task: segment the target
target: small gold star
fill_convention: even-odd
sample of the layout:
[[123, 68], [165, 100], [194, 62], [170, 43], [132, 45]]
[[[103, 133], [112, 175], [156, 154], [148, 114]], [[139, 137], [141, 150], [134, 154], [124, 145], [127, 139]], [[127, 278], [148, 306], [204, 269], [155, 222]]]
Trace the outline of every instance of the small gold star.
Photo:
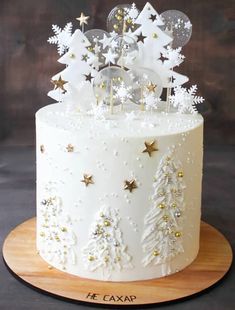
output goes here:
[[84, 174], [83, 176], [83, 180], [80, 181], [84, 183], [85, 183], [86, 187], [90, 184], [94, 184], [93, 177], [92, 175]]
[[149, 92], [155, 92], [157, 87], [157, 85], [152, 83], [153, 82], [149, 83], [146, 87], [147, 88]]
[[135, 180], [134, 179], [129, 181], [127, 180], [124, 181], [125, 185], [124, 186], [124, 190], [129, 190], [131, 193], [134, 189], [138, 188]]
[[67, 152], [74, 152], [74, 146], [72, 144], [68, 144], [66, 148]]
[[51, 81], [54, 85], [55, 86], [55, 90], [59, 88], [60, 89], [66, 92], [66, 88], [65, 90], [64, 85], [68, 83], [67, 81], [62, 80], [61, 75], [58, 80], [51, 80]]
[[89, 16], [85, 16], [83, 12], [82, 12], [80, 16], [81, 17], [76, 18], [76, 21], [77, 19], [80, 23], [80, 26], [83, 26], [85, 23], [87, 25], [88, 24], [88, 20], [90, 17]]
[[149, 143], [150, 142], [145, 142], [145, 147], [146, 147], [143, 151], [143, 153], [149, 153], [147, 154], [151, 157], [153, 152], [158, 151], [158, 149], [155, 145], [156, 141], [155, 140], [153, 141]]

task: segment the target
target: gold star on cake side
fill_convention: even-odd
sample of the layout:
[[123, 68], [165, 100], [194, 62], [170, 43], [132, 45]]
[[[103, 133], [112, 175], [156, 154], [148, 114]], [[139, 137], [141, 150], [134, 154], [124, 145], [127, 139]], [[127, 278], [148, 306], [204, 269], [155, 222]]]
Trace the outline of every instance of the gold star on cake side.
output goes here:
[[68, 144], [66, 148], [67, 152], [74, 152], [74, 146], [72, 144]]
[[82, 12], [80, 16], [81, 17], [76, 18], [76, 21], [77, 19], [80, 23], [80, 26], [83, 26], [85, 23], [87, 26], [88, 22], [88, 19], [91, 17], [87, 16], [84, 16], [86, 15]]
[[83, 176], [83, 180], [80, 181], [84, 183], [85, 183], [86, 187], [91, 184], [94, 184], [93, 177], [92, 175], [84, 174]]
[[55, 91], [56, 89], [60, 89], [66, 92], [66, 88], [65, 90], [64, 85], [68, 83], [68, 82], [63, 80], [61, 77], [61, 75], [58, 80], [51, 80], [51, 81], [55, 87]]
[[124, 190], [128, 190], [132, 193], [133, 190], [137, 188], [138, 188], [135, 180], [133, 179], [129, 181], [127, 180], [124, 181]]
[[158, 149], [155, 144], [157, 142], [154, 140], [151, 142], [144, 141], [146, 142], [144, 143], [146, 148], [143, 150], [143, 153], [148, 153], [149, 157], [151, 157], [153, 152], [158, 151]]

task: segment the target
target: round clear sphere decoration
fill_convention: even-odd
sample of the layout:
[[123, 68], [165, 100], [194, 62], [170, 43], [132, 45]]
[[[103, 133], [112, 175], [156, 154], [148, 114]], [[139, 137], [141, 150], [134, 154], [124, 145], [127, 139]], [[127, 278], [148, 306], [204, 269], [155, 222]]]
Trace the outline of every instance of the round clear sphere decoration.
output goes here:
[[107, 51], [109, 46], [108, 44], [111, 40], [110, 35], [109, 33], [101, 29], [93, 29], [89, 30], [84, 33], [87, 38], [91, 44], [87, 49], [91, 52], [95, 55], [92, 66], [97, 70], [105, 65], [105, 57], [102, 55]]
[[172, 44], [172, 48], [176, 48], [181, 47], [187, 44], [191, 37], [192, 33], [192, 25], [187, 15], [180, 11], [176, 10], [167, 10], [160, 15], [165, 25], [160, 27], [165, 31], [168, 32], [170, 36], [172, 36], [173, 40]]
[[113, 38], [111, 42], [111, 47], [114, 52], [114, 53], [118, 55], [118, 60], [117, 64], [121, 66], [122, 67], [128, 67], [128, 65], [132, 65], [135, 59], [137, 58], [139, 51], [138, 45], [135, 40], [131, 37], [127, 35], [118, 35], [114, 37]]
[[133, 87], [132, 88], [132, 97], [131, 101], [132, 101], [136, 104], [146, 106], [150, 108], [156, 108], [157, 105], [159, 101], [159, 99], [162, 93], [163, 88], [161, 79], [157, 73], [152, 70], [145, 68], [144, 68], [138, 67], [140, 68], [135, 68], [128, 71]]
[[93, 82], [94, 93], [97, 99], [98, 104], [102, 100], [104, 104], [111, 106], [116, 106], [124, 103], [131, 98], [131, 81], [129, 76], [127, 72], [123, 69], [119, 67], [114, 66], [110, 66], [103, 69], [97, 74]]
[[139, 13], [139, 12], [136, 7], [134, 8], [129, 4], [122, 4], [124, 5], [119, 5], [112, 9], [108, 16], [107, 21], [107, 30], [110, 32], [115, 32], [118, 34], [123, 34], [129, 30], [133, 31], [137, 28], [134, 22], [137, 17]]

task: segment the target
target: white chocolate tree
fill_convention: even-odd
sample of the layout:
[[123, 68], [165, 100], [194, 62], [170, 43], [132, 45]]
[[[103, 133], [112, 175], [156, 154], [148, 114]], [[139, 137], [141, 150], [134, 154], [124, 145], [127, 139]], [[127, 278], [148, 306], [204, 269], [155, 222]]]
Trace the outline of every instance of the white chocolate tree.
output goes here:
[[144, 255], [143, 262], [143, 266], [159, 264], [169, 261], [178, 254], [184, 251], [182, 243], [182, 226], [184, 206], [184, 190], [185, 186], [183, 180], [183, 172], [181, 163], [173, 158], [173, 153], [170, 153], [170, 155], [164, 156], [160, 162], [155, 176], [155, 180], [153, 184], [154, 192], [152, 199], [152, 206], [144, 218], [144, 232], [142, 236], [142, 247]]
[[166, 46], [172, 43], [172, 38], [167, 34], [161, 30], [159, 26], [163, 26], [164, 24], [159, 15], [150, 3], [146, 3], [145, 7], [143, 8], [135, 22], [137, 24], [141, 26], [133, 33], [133, 35], [137, 41], [139, 49], [139, 55], [133, 65], [143, 67], [154, 70], [157, 74], [158, 73], [162, 80], [163, 87], [174, 87], [183, 84], [188, 81], [187, 77], [171, 70], [168, 66], [164, 65], [164, 62], [160, 59], [162, 56], [167, 54]]
[[118, 210], [111, 208], [112, 207], [103, 206], [100, 210], [96, 218], [94, 223], [91, 228], [90, 238], [87, 245], [83, 250], [83, 256], [84, 262], [88, 270], [92, 271], [96, 270], [100, 268], [102, 269], [106, 278], [108, 278], [113, 270], [121, 270], [124, 268], [132, 268], [131, 260], [131, 256], [127, 252], [127, 246], [124, 245], [122, 237], [122, 233], [119, 227], [119, 223], [120, 219]]
[[[60, 77], [65, 82], [64, 89], [59, 88], [61, 87], [56, 88], [48, 93], [48, 96], [60, 102], [65, 102], [69, 105], [77, 105], [79, 110], [88, 109], [90, 108], [90, 104], [95, 102], [95, 98], [93, 94], [92, 85], [91, 83], [97, 72], [92, 66], [94, 58], [94, 54], [89, 50], [90, 43], [84, 34], [80, 30], [76, 30], [72, 36], [71, 40], [69, 44], [69, 50], [57, 61], [68, 66], [65, 69], [54, 76], [53, 75], [52, 81], [58, 81]], [[83, 100], [83, 105], [79, 105], [79, 98], [83, 98], [85, 94], [86, 100]]]

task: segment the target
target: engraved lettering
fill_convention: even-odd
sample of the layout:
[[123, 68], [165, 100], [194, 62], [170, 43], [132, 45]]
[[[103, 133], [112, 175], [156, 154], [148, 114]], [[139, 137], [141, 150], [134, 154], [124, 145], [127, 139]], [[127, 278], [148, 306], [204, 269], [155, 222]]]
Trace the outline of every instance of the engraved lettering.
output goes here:
[[134, 301], [137, 297], [134, 295], [127, 296], [126, 294], [126, 296], [118, 295], [104, 295], [103, 297], [103, 301], [109, 302], [113, 302], [128, 303], [133, 303]]
[[124, 302], [128, 301], [129, 303], [131, 301], [128, 296], [125, 296]]
[[136, 296], [134, 295], [130, 295], [130, 299], [132, 303], [136, 298]]
[[116, 301], [120, 301], [123, 302], [123, 298], [122, 300], [123, 296], [115, 296], [117, 297]]
[[108, 297], [110, 296], [108, 295], [104, 295], [103, 298], [104, 301], [109, 301]]
[[88, 299], [97, 300], [97, 298], [99, 294], [94, 293], [90, 293], [90, 291], [86, 297]]

